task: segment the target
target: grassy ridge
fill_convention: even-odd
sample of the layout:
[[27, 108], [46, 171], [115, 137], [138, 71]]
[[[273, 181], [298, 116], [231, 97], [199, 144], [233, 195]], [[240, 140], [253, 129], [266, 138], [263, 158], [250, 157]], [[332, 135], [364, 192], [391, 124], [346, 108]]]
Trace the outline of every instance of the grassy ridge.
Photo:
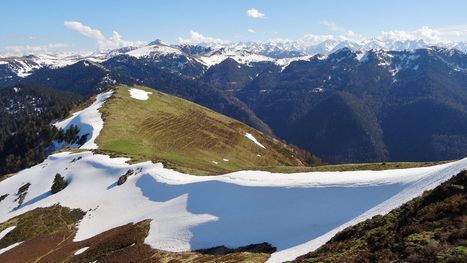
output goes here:
[[[101, 109], [105, 123], [97, 142], [100, 150], [117, 155], [128, 156], [134, 161], [162, 161], [168, 166], [181, 171], [201, 175], [222, 173], [257, 167], [280, 166], [303, 166], [307, 164], [318, 163], [319, 160], [262, 133], [242, 123], [191, 102], [151, 89], [139, 86], [135, 87], [152, 93], [147, 100], [138, 100], [131, 97], [127, 86], [118, 86], [115, 93]], [[245, 137], [245, 133], [250, 133], [267, 148], [264, 149]]]
[[451, 161], [441, 161], [439, 162], [393, 162], [371, 163], [340, 164], [330, 165], [308, 166], [302, 166], [298, 167], [290, 166], [284, 166], [266, 167], [256, 168], [262, 170], [279, 173], [289, 173], [312, 172], [341, 171], [350, 171], [371, 170], [376, 171], [394, 169], [405, 169], [410, 168], [425, 167], [443, 164], [450, 162]]

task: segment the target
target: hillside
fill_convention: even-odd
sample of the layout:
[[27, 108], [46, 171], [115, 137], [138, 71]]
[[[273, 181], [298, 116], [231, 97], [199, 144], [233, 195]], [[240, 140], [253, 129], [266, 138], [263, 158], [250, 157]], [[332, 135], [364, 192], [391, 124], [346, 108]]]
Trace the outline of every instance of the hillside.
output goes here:
[[24, 85], [17, 85], [4, 88], [0, 88], [0, 177], [5, 174], [16, 172], [20, 170], [43, 161], [47, 155], [51, 152], [50, 146], [53, 140], [57, 139], [58, 131], [50, 126], [50, 123], [65, 117], [70, 109], [81, 101], [81, 97], [74, 94], [36, 86]]
[[178, 253], [156, 250], [143, 242], [148, 233], [150, 220], [144, 220], [137, 223], [124, 225], [102, 233], [92, 238], [78, 242], [73, 242], [73, 237], [76, 233], [79, 221], [85, 216], [85, 212], [78, 209], [70, 209], [56, 205], [45, 208], [38, 208], [0, 224], [1, 233], [9, 232], [0, 242], [0, 247], [10, 246], [21, 243], [23, 247], [21, 249], [5, 251], [5, 249], [0, 249], [0, 262], [75, 262], [128, 262], [204, 262], [264, 262], [275, 249], [266, 244], [245, 247], [235, 250], [219, 247], [203, 251]]
[[[419, 168], [379, 171], [366, 171], [283, 174], [255, 171], [245, 171], [216, 176], [194, 176], [177, 172], [149, 162], [129, 164], [125, 158], [115, 158], [86, 151], [74, 153], [64, 152], [51, 155], [42, 163], [20, 172], [0, 182], [0, 222], [7, 222], [0, 225], [0, 257], [17, 258], [42, 256], [59, 257], [71, 257], [70, 260], [100, 259], [118, 257], [118, 250], [136, 261], [142, 256], [162, 251], [173, 252], [159, 255], [164, 259], [183, 257], [185, 252], [224, 246], [238, 252], [249, 250], [244, 246], [266, 243], [256, 256], [263, 260], [270, 255], [270, 262], [281, 262], [292, 259], [316, 248], [323, 244], [344, 228], [379, 214], [384, 214], [413, 198], [447, 180], [467, 167], [467, 159], [436, 166]], [[64, 189], [54, 194], [50, 191], [58, 173], [67, 183]], [[54, 207], [57, 217], [50, 218], [48, 210], [38, 210], [58, 204], [71, 210]], [[187, 254], [196, 257], [204, 257], [200, 255]], [[84, 247], [91, 247], [83, 253]], [[129, 248], [134, 243], [135, 248]]]
[[268, 124], [277, 136], [304, 149], [310, 149], [326, 161], [333, 163], [395, 161], [435, 161], [462, 158], [467, 154], [467, 82], [465, 64], [467, 55], [456, 50], [437, 48], [420, 49], [411, 51], [389, 51], [381, 50], [359, 51], [344, 48], [326, 56], [314, 56], [307, 60], [294, 61], [281, 71], [273, 65], [242, 87], [237, 87], [235, 95], [249, 106], [261, 120]]
[[[104, 121], [104, 127], [96, 141], [99, 146], [99, 150], [118, 156], [128, 156], [135, 162], [149, 160], [156, 161], [163, 161], [165, 165], [181, 171], [199, 174], [216, 174], [256, 167], [271, 166], [298, 166], [318, 164], [318, 159], [296, 148], [291, 147], [267, 135], [249, 127], [235, 120], [193, 103], [152, 89], [140, 86], [131, 87], [125, 86], [119, 86], [101, 110]], [[129, 93], [133, 92], [143, 97], [139, 99], [135, 98]]]
[[[403, 169], [371, 171], [280, 173], [252, 170], [245, 170], [213, 176], [196, 176], [208, 173], [220, 163], [222, 169], [238, 169], [242, 165], [262, 165], [241, 157], [266, 157], [267, 162], [290, 162], [288, 147], [239, 122], [187, 101], [141, 86], [120, 86], [97, 95], [94, 102], [53, 125], [68, 131], [73, 124], [80, 129], [77, 136], [87, 138], [82, 145], [70, 145], [81, 149], [54, 153], [41, 163], [19, 172], [0, 181], [0, 234], [0, 259], [36, 260], [53, 261], [57, 258], [65, 258], [73, 262], [96, 260], [114, 261], [122, 254], [134, 261], [155, 260], [231, 261], [280, 262], [291, 260], [324, 244], [339, 231], [377, 215], [383, 215], [427, 190], [432, 189], [467, 167], [467, 159], [433, 166]], [[147, 161], [161, 156], [166, 159], [165, 164]], [[229, 156], [211, 154], [217, 150], [216, 144]], [[409, 167], [414, 164], [387, 164], [394, 168]], [[366, 165], [350, 166], [341, 169], [362, 169]], [[379, 169], [386, 164], [373, 164], [366, 167]], [[193, 142], [189, 151], [180, 143]], [[58, 216], [50, 218], [48, 211], [53, 211]], [[202, 165], [189, 163], [193, 159]], [[340, 169], [334, 166], [325, 169]]]
[[315, 251], [298, 258], [294, 262], [385, 262], [467, 262], [467, 256], [467, 172], [463, 171], [448, 181], [442, 184], [433, 190], [425, 192], [422, 196], [414, 199], [384, 216], [376, 216], [354, 226], [348, 228], [339, 233], [326, 244]]

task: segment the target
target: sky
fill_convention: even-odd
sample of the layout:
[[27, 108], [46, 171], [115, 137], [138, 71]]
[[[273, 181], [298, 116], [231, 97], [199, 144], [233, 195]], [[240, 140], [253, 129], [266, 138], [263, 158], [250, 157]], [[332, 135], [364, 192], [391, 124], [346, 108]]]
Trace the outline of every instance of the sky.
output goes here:
[[440, 42], [467, 41], [467, 0], [461, 0], [281, 0], [152, 0], [79, 0], [72, 1], [56, 0], [0, 0], [0, 54], [50, 53], [68, 51], [90, 51], [110, 49], [128, 45], [146, 43], [158, 38], [169, 43], [220, 43], [246, 41], [265, 41], [282, 39], [318, 41], [329, 38], [336, 38], [360, 41], [371, 38], [387, 39], [424, 39], [432, 43]]

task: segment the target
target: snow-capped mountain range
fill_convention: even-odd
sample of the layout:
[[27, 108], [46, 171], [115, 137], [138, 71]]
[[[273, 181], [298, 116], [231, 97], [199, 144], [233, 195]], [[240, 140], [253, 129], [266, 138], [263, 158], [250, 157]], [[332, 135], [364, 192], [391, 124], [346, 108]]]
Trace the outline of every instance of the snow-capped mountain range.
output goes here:
[[[126, 55], [140, 59], [160, 60], [169, 57], [173, 58], [184, 57], [189, 61], [198, 62], [208, 68], [230, 58], [241, 64], [248, 64], [258, 62], [272, 62], [284, 68], [292, 61], [301, 60], [307, 60], [312, 56], [319, 54], [326, 56], [339, 50], [345, 48], [365, 53], [370, 50], [397, 51], [407, 51], [434, 46], [422, 40], [402, 41], [383, 41], [376, 39], [371, 39], [360, 43], [343, 40], [327, 40], [322, 42], [311, 44], [301, 41], [244, 42], [221, 45], [173, 45], [165, 43], [159, 40], [153, 41], [146, 45], [126, 47], [111, 50], [80, 54], [36, 54], [20, 57], [0, 57], [0, 73], [7, 78], [23, 78], [29, 75], [34, 71], [42, 67], [59, 68], [84, 60], [89, 60], [95, 62], [103, 62], [120, 55]], [[455, 49], [462, 52], [467, 52], [467, 42], [438, 44], [435, 46], [449, 49]]]

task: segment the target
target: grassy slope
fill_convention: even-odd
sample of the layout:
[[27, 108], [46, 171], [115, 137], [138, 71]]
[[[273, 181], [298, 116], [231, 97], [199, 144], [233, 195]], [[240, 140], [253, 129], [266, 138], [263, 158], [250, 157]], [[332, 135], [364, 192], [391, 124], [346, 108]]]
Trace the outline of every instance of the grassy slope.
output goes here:
[[[221, 173], [257, 167], [276, 166], [302, 166], [307, 162], [311, 163], [319, 161], [305, 154], [247, 126], [242, 123], [191, 102], [151, 89], [139, 86], [137, 88], [152, 92], [147, 101], [132, 99], [126, 86], [118, 86], [114, 95], [108, 101], [101, 110], [105, 121], [104, 127], [96, 141], [100, 150], [111, 154], [131, 157], [133, 161], [162, 161], [168, 166], [181, 171], [200, 175]], [[265, 150], [244, 136], [246, 132], [253, 134], [256, 139], [266, 147]]]
[[467, 262], [467, 171], [464, 171], [431, 191], [427, 191], [420, 197], [416, 198], [399, 208], [392, 211], [387, 216], [376, 216], [352, 227], [346, 229], [339, 233], [326, 244], [315, 251], [298, 258], [296, 262], [441, 262]]

